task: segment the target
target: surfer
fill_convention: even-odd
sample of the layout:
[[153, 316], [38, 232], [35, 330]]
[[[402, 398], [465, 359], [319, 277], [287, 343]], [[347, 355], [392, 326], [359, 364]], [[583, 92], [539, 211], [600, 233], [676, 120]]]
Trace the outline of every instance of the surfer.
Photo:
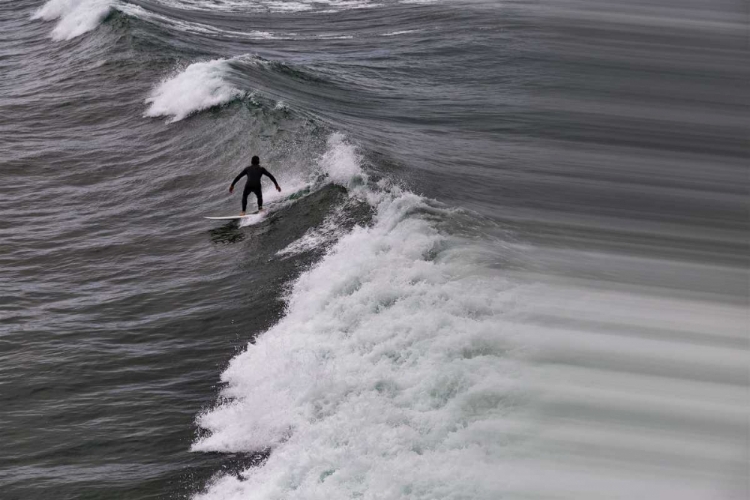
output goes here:
[[260, 166], [260, 160], [258, 156], [252, 156], [251, 165], [245, 168], [233, 181], [229, 189], [230, 194], [233, 193], [234, 185], [240, 180], [242, 176], [247, 176], [247, 180], [244, 188], [242, 200], [242, 209], [241, 216], [245, 215], [247, 204], [247, 199], [250, 193], [254, 193], [257, 198], [258, 212], [262, 211], [263, 200], [262, 195], [261, 179], [262, 175], [266, 175], [275, 185], [277, 191], [281, 191], [280, 187], [273, 175], [269, 173], [266, 169]]

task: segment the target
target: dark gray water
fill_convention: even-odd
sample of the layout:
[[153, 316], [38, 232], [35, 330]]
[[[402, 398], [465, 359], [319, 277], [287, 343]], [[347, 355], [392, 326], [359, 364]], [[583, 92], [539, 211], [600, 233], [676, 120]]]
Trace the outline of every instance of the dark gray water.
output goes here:
[[[685, 3], [425, 1], [191, 0], [25, 0], [0, 3], [0, 467], [0, 499], [249, 499], [746, 498], [748, 494], [748, 77], [747, 6], [739, 2]], [[256, 153], [281, 183], [281, 194], [265, 184], [267, 212], [238, 224], [203, 219], [239, 212], [239, 195], [227, 193], [228, 184]]]

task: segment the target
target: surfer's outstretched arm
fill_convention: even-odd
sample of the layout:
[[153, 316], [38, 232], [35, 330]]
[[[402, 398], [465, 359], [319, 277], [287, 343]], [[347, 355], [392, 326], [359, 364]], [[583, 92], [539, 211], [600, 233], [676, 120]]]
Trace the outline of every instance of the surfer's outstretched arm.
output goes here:
[[231, 184], [230, 189], [229, 187], [229, 192], [232, 193], [235, 185], [244, 175], [247, 175], [247, 169], [244, 169], [234, 180]]
[[275, 185], [276, 188], [280, 193], [281, 189], [279, 185], [273, 175], [264, 168], [262, 170], [262, 174], [268, 176], [270, 179]]

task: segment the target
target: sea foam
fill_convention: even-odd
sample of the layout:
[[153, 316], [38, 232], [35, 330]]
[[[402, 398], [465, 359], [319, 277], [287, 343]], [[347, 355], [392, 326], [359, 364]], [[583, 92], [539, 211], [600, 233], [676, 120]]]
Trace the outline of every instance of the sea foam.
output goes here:
[[[263, 466], [216, 478], [197, 499], [338, 498], [452, 498], [495, 499], [504, 489], [503, 479], [497, 474], [509, 437], [519, 430], [511, 423], [518, 383], [512, 351], [514, 327], [500, 319], [511, 303], [513, 286], [490, 269], [479, 269], [462, 241], [441, 233], [434, 222], [445, 210], [420, 196], [392, 187], [367, 197], [373, 204], [374, 221], [341, 237], [317, 265], [300, 276], [289, 291], [286, 315], [232, 361], [221, 377], [226, 384], [218, 406], [200, 415], [197, 423], [209, 432], [193, 444], [193, 451], [244, 452], [272, 449]], [[362, 175], [355, 152], [342, 136], [334, 136], [320, 162], [334, 181], [352, 185], [355, 197], [367, 189], [350, 180]]]
[[144, 115], [149, 117], [166, 116], [170, 117], [169, 122], [173, 122], [181, 120], [193, 113], [226, 103], [234, 99], [241, 97], [244, 93], [227, 82], [225, 78], [229, 71], [229, 65], [227, 59], [219, 59], [205, 62], [198, 62], [191, 64], [175, 75], [167, 78], [154, 88], [145, 102], [150, 105]]
[[115, 6], [115, 0], [49, 0], [33, 14], [32, 19], [59, 20], [50, 36], [55, 40], [69, 40], [94, 29], [102, 22]]

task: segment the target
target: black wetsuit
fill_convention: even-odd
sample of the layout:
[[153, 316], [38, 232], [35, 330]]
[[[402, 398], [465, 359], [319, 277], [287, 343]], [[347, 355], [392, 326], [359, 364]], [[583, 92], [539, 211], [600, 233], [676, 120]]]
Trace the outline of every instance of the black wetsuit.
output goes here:
[[240, 180], [242, 176], [247, 176], [247, 180], [244, 188], [242, 200], [242, 212], [246, 211], [248, 194], [253, 193], [255, 194], [257, 198], [258, 210], [262, 209], [263, 201], [262, 196], [261, 179], [262, 175], [267, 175], [275, 185], [278, 190], [279, 187], [277, 181], [267, 170], [259, 165], [250, 165], [241, 172], [234, 180], [231, 185], [233, 187]]

